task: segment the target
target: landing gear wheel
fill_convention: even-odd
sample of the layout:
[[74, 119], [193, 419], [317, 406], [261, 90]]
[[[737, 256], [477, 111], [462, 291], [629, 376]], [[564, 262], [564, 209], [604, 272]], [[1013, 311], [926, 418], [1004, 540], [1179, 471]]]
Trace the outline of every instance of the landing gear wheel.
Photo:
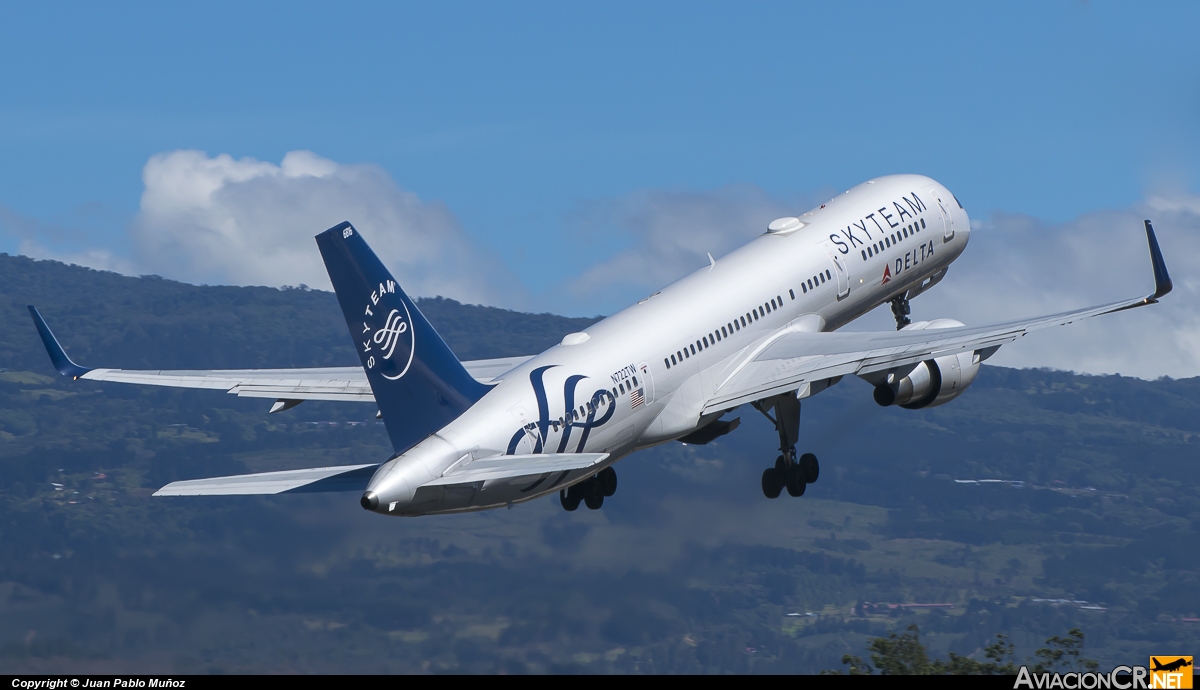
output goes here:
[[909, 317], [911, 313], [911, 308], [909, 300], [907, 298], [907, 292], [890, 300], [891, 309], [896, 322], [897, 330], [901, 330], [912, 323]]
[[780, 475], [775, 468], [768, 468], [763, 472], [762, 479], [762, 490], [765, 497], [769, 499], [775, 499], [779, 496], [783, 488], [783, 482], [779, 479]]
[[584, 498], [584, 501], [587, 507], [592, 510], [597, 510], [603, 506], [604, 496], [598, 483], [588, 482], [589, 485]]
[[806, 489], [806, 485], [803, 474], [798, 466], [794, 466], [789, 468], [786, 478], [786, 486], [788, 494], [793, 497], [798, 497], [803, 495]]
[[780, 477], [785, 477], [790, 464], [784, 456], [780, 454], [777, 458], [775, 462], [774, 468]]
[[581, 497], [572, 489], [560, 490], [560, 502], [563, 508], [567, 511], [576, 511], [581, 501]]
[[614, 469], [611, 466], [606, 468], [596, 475], [596, 480], [600, 486], [603, 497], [610, 497], [614, 495], [617, 487], [617, 476]]
[[810, 484], [816, 482], [819, 476], [820, 467], [817, 459], [815, 455], [811, 453], [804, 453], [799, 460], [799, 466], [805, 482]]

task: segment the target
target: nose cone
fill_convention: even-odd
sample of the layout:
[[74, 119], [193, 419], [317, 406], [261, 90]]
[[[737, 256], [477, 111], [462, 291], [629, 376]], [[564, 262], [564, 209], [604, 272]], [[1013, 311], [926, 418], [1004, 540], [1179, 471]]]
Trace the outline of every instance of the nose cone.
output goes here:
[[364, 509], [373, 512], [377, 510], [379, 505], [379, 500], [375, 493], [367, 490], [360, 499], [360, 503]]

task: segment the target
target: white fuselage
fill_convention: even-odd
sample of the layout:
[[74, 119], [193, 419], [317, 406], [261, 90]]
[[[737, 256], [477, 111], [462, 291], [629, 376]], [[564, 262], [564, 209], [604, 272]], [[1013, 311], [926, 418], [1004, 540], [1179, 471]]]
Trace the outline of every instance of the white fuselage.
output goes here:
[[[832, 331], [927, 280], [960, 256], [970, 236], [968, 215], [945, 187], [922, 175], [897, 175], [877, 178], [853, 188], [783, 226], [783, 232], [769, 232], [635, 304], [599, 322], [510, 371], [479, 402], [433, 436], [381, 466], [367, 488], [379, 497], [378, 513], [412, 515], [487, 509], [521, 502], [564, 489], [635, 450], [685, 436], [719, 416], [700, 414], [728, 371], [787, 326]], [[499, 454], [570, 453], [609, 453], [603, 464], [584, 470], [549, 473], [516, 481], [478, 482], [470, 486], [420, 486], [436, 479], [456, 464]]]

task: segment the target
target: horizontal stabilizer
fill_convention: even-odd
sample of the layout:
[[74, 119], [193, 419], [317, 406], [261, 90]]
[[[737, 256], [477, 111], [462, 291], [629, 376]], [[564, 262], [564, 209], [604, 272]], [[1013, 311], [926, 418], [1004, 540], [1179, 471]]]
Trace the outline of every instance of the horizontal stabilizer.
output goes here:
[[512, 478], [556, 472], [585, 469], [597, 465], [608, 457], [608, 453], [580, 453], [578, 454], [546, 454], [494, 456], [480, 459], [454, 467], [440, 478], [427, 483], [422, 486], [431, 486], [465, 484], [473, 482]]
[[379, 464], [364, 464], [271, 472], [171, 482], [152, 495], [157, 496], [234, 495], [262, 495], [266, 494], [364, 491]]

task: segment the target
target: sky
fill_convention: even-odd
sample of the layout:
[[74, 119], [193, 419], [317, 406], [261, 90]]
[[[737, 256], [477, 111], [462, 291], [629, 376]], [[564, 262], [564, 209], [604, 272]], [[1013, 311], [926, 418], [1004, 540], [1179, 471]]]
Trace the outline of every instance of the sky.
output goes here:
[[[951, 188], [973, 218], [971, 245], [939, 288], [914, 302], [914, 316], [980, 323], [1121, 299], [1150, 288], [1140, 219], [1154, 218], [1178, 289], [1161, 306], [1034, 336], [1000, 351], [994, 362], [1150, 377], [1200, 375], [1200, 53], [1194, 40], [1200, 5], [1180, 2], [880, 3], [621, 3], [213, 3], [8, 4], [0, 17], [0, 251], [199, 283], [329, 287], [311, 236], [345, 219], [355, 224], [410, 292], [523, 310], [578, 315], [609, 314], [759, 234], [774, 217], [797, 214], [866, 178], [901, 172], [925, 173]], [[887, 313], [868, 315], [859, 328], [889, 328]]]

